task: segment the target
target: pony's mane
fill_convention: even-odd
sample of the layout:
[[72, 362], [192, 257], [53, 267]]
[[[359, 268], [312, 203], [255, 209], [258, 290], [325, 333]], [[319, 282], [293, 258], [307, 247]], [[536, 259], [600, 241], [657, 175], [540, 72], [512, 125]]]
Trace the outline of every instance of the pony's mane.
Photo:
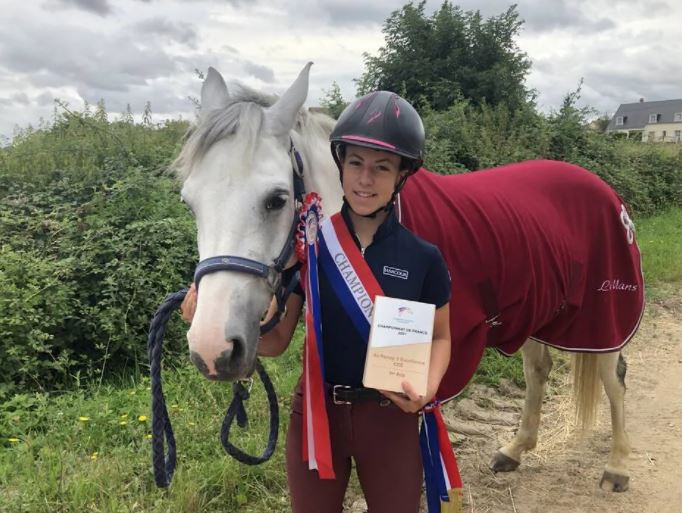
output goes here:
[[242, 135], [245, 142], [254, 141], [263, 129], [264, 109], [274, 104], [276, 96], [265, 94], [254, 90], [242, 84], [234, 84], [231, 88], [228, 104], [222, 109], [216, 109], [200, 114], [198, 124], [191, 128], [185, 136], [185, 141], [181, 151], [171, 167], [179, 178], [183, 180], [189, 176], [193, 168], [193, 164], [200, 160], [214, 143], [229, 136], [237, 134]]
[[300, 134], [301, 138], [298, 143], [300, 151], [310, 156], [321, 150], [322, 154], [328, 157], [330, 152], [329, 145], [329, 136], [335, 125], [336, 121], [331, 117], [323, 112], [303, 109], [298, 113], [296, 125], [293, 129]]
[[[235, 84], [231, 88], [228, 104], [223, 108], [202, 113], [197, 124], [188, 131], [181, 151], [171, 167], [180, 180], [186, 179], [191, 173], [195, 163], [200, 160], [214, 143], [229, 136], [236, 135], [242, 140], [245, 146], [242, 158], [246, 158], [254, 152], [256, 142], [263, 129], [264, 109], [274, 104], [278, 97], [256, 91], [242, 84]], [[322, 112], [300, 109], [294, 130], [302, 135], [302, 151], [313, 151], [314, 142], [327, 142], [335, 123], [334, 119]]]

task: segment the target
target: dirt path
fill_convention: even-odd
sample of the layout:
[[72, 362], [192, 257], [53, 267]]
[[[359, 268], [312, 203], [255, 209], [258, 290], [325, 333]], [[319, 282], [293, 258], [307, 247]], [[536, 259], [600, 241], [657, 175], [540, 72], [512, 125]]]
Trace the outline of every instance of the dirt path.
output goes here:
[[508, 387], [506, 395], [481, 388], [473, 389], [470, 400], [461, 401], [448, 416], [451, 421], [469, 432], [466, 436], [453, 436], [464, 482], [465, 513], [569, 513], [591, 512], [608, 513], [682, 513], [682, 297], [662, 305], [650, 305], [637, 336], [626, 348], [625, 355], [628, 364], [626, 406], [626, 425], [632, 444], [630, 491], [616, 494], [599, 490], [598, 485], [611, 444], [608, 404], [604, 395], [598, 427], [583, 438], [565, 426], [572, 415], [567, 384], [559, 384], [555, 395], [545, 402], [538, 448], [526, 456], [518, 472], [494, 475], [486, 465], [494, 451], [512, 436], [519, 416], [521, 401], [518, 391]]

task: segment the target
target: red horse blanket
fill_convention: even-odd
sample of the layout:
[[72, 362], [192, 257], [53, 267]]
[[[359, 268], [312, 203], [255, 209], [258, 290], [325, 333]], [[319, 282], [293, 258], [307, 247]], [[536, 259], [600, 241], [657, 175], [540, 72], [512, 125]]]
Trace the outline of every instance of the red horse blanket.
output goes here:
[[596, 175], [577, 166], [553, 161], [529, 161], [493, 169], [448, 176], [438, 175], [423, 169], [408, 181], [400, 197], [399, 214], [404, 225], [423, 238], [437, 245], [447, 262], [452, 278], [452, 297], [450, 305], [452, 345], [451, 364], [438, 393], [438, 398], [447, 399], [461, 392], [476, 370], [486, 346], [494, 347], [507, 355], [517, 351], [528, 337], [567, 351], [588, 352], [617, 351], [629, 341], [639, 325], [644, 304], [640, 254], [634, 238], [634, 228], [621, 198]]

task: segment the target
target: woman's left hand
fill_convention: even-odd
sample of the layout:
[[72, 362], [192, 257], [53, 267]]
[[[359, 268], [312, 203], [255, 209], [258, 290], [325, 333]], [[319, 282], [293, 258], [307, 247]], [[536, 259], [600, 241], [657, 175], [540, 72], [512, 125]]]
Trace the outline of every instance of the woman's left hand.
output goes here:
[[417, 394], [412, 385], [407, 381], [402, 381], [402, 386], [404, 394], [388, 391], [381, 390], [380, 392], [395, 404], [402, 410], [407, 413], [418, 413], [431, 399], [431, 397], [427, 397]]

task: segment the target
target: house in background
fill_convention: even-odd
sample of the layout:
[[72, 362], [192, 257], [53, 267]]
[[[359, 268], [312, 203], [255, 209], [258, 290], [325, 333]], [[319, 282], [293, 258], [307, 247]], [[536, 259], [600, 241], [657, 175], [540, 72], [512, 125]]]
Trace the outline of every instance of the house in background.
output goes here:
[[638, 103], [621, 104], [605, 130], [609, 133], [625, 133], [627, 138], [635, 137], [640, 138], [644, 142], [682, 142], [682, 99], [645, 102], [643, 98]]

